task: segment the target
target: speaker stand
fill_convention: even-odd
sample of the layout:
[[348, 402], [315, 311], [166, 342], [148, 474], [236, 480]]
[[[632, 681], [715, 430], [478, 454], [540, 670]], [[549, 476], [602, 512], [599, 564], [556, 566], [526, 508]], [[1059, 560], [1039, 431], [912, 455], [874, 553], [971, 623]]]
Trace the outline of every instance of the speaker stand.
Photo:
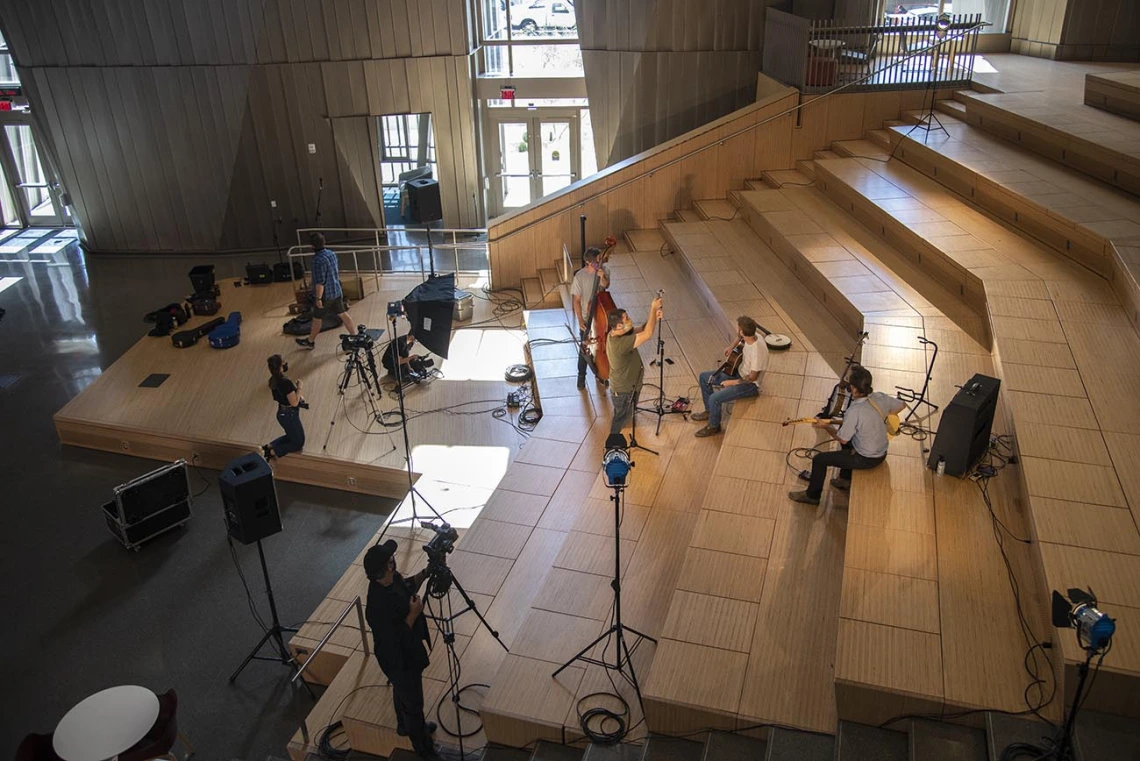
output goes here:
[[[235, 671], [229, 677], [228, 682], [232, 684], [251, 661], [256, 660], [271, 661], [292, 667], [296, 665], [295, 660], [286, 647], [282, 634], [286, 632], [296, 633], [299, 629], [282, 625], [278, 615], [262, 543], [260, 539], [256, 542], [271, 613], [271, 625]], [[272, 643], [277, 651], [277, 655], [273, 656], [260, 655], [260, 651], [268, 643]], [[306, 686], [311, 696], [315, 697], [306, 682]], [[232, 539], [226, 538], [232, 544]]]

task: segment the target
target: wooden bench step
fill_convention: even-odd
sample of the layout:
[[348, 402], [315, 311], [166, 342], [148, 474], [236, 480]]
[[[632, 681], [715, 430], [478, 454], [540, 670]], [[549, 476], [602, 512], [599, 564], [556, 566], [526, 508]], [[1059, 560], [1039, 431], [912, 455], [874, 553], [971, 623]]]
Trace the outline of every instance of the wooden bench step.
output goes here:
[[524, 301], [528, 309], [536, 308], [543, 303], [543, 291], [540, 280], [536, 277], [531, 278], [523, 278], [521, 283], [524, 297]]
[[787, 186], [806, 186], [812, 184], [814, 178], [796, 169], [792, 170], [785, 170], [765, 171], [762, 175], [769, 188], [774, 188], [778, 189]]
[[750, 190], [759, 190], [770, 189], [770, 186], [762, 179], [751, 179], [745, 181], [746, 188]]
[[832, 150], [841, 157], [885, 159], [890, 158], [890, 148], [884, 149], [879, 145], [867, 139], [855, 140], [836, 141], [832, 143]]
[[731, 219], [735, 217], [738, 209], [728, 200], [724, 199], [703, 199], [694, 202], [694, 208], [701, 214], [703, 219], [709, 220], [722, 221]]
[[840, 155], [834, 151], [830, 150], [819, 150], [814, 152], [813, 157], [816, 160], [822, 160], [840, 158]]
[[964, 120], [966, 116], [966, 109], [965, 104], [956, 100], [949, 99], [947, 100], [939, 100], [936, 105], [936, 109], [941, 112]]
[[680, 209], [675, 212], [678, 221], [683, 222], [697, 222], [702, 220], [702, 218], [698, 212], [694, 209]]
[[630, 251], [658, 251], [664, 242], [664, 238], [658, 229], [636, 229], [625, 231], [624, 235]]
[[815, 177], [815, 165], [813, 160], [797, 160], [796, 165], [797, 170], [814, 181]]
[[891, 148], [890, 140], [890, 136], [887, 130], [883, 129], [869, 130], [865, 136], [869, 141], [881, 148], [889, 152]]

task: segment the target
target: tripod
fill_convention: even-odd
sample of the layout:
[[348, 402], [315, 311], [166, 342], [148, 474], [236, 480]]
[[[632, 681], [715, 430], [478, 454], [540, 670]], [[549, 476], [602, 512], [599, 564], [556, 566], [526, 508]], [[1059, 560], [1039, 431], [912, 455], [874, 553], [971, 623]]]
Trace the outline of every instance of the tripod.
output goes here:
[[928, 140], [930, 132], [936, 129], [941, 131], [949, 138], [949, 133], [936, 115], [936, 95], [937, 89], [935, 84], [940, 50], [944, 42], [945, 30], [936, 29], [936, 41], [931, 52], [931, 66], [926, 90], [931, 94], [929, 110], [927, 114], [907, 132], [907, 137], [917, 129], [921, 128], [925, 130], [924, 145]]
[[[262, 543], [259, 538], [257, 546], [271, 614], [271, 625], [240, 665], [229, 677], [228, 682], [232, 685], [245, 667], [253, 660], [260, 660], [276, 662], [289, 666], [295, 665], [295, 660], [286, 647], [282, 635], [286, 632], [295, 633], [299, 629], [282, 625], [278, 615]], [[277, 652], [277, 656], [264, 656], [259, 654], [261, 650], [268, 642], [272, 642]], [[312, 691], [306, 682], [306, 687], [312, 697]], [[227, 538], [231, 543], [232, 550], [232, 540]]]
[[[614, 576], [610, 586], [614, 592], [613, 615], [613, 624], [604, 632], [588, 644], [583, 649], [553, 672], [552, 679], [576, 661], [599, 666], [610, 671], [616, 671], [626, 678], [634, 688], [640, 706], [642, 702], [642, 697], [632, 660], [632, 653], [644, 639], [656, 644], [657, 640], [630, 627], [624, 625], [622, 618], [621, 597], [620, 527], [621, 523], [623, 496], [625, 487], [624, 483], [614, 483], [611, 500], [614, 504]], [[612, 636], [616, 638], [616, 646], [613, 664], [606, 660], [606, 646], [599, 659], [586, 655], [599, 643], [607, 640]], [[636, 640], [631, 649], [624, 635], [627, 631], [635, 636]]]
[[[382, 422], [382, 414], [377, 407], [375, 395], [382, 393], [374, 354], [371, 347], [353, 346], [347, 353], [343, 372], [338, 385], [338, 395], [343, 397], [353, 377], [356, 377], [363, 388], [362, 395], [366, 400], [371, 421]], [[326, 451], [334, 429], [337, 415], [335, 409], [322, 450]], [[396, 448], [393, 442], [390, 452]]]
[[[477, 686], [488, 687], [483, 683], [459, 686], [461, 671], [459, 659], [455, 649], [455, 634], [452, 623], [466, 612], [474, 612], [482, 627], [486, 629], [506, 652], [510, 652], [498, 633], [488, 622], [446, 563], [446, 554], [434, 559], [429, 553], [429, 576], [425, 597], [429, 618], [435, 622], [439, 635], [445, 646], [447, 653], [449, 688], [437, 705], [437, 717], [443, 727], [439, 711], [445, 698], [449, 695], [454, 708], [456, 722], [455, 733], [443, 728], [458, 739], [460, 760], [465, 758], [463, 742], [466, 737], [470, 737], [478, 733], [478, 728], [466, 733], [462, 729], [461, 711], [470, 711], [460, 704], [460, 694], [468, 688]], [[465, 605], [459, 610], [454, 611], [450, 594], [452, 587], [458, 592]], [[429, 609], [433, 599], [439, 601], [441, 609], [437, 615]], [[426, 528], [432, 524], [421, 524]]]

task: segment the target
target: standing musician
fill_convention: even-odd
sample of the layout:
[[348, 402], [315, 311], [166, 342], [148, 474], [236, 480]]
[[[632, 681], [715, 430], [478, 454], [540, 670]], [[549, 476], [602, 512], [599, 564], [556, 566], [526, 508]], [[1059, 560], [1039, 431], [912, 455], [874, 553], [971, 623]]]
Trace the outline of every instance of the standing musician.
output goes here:
[[288, 363], [284, 361], [281, 355], [275, 354], [266, 359], [270, 374], [269, 385], [273, 398], [278, 404], [276, 418], [285, 434], [262, 446], [262, 453], [267, 462], [301, 450], [305, 443], [305, 432], [300, 416], [300, 407], [306, 403], [300, 393], [302, 382], [298, 380], [294, 382], [285, 375], [289, 369]]
[[661, 297], [657, 296], [650, 304], [648, 322], [639, 328], [635, 327], [627, 312], [623, 309], [612, 309], [607, 316], [609, 335], [606, 348], [610, 369], [609, 383], [613, 401], [613, 419], [611, 425], [611, 435], [621, 432], [625, 425], [631, 422], [637, 406], [644, 375], [644, 365], [638, 348], [652, 338], [658, 321], [663, 315]]
[[767, 364], [767, 352], [757, 335], [757, 323], [749, 316], [741, 316], [737, 318], [738, 330], [738, 340], [734, 345], [727, 348], [724, 353], [728, 360], [719, 369], [702, 372], [699, 377], [699, 383], [706, 411], [691, 414], [691, 419], [697, 421], [708, 421], [706, 425], [694, 433], [698, 437], [707, 437], [721, 433], [722, 405], [726, 402], [758, 395], [760, 391], [760, 381]]
[[[580, 336], [580, 346], [584, 346], [589, 337], [588, 322], [594, 308], [597, 291], [608, 289], [610, 282], [610, 271], [602, 259], [602, 251], [594, 246], [586, 250], [584, 254], [585, 266], [574, 274], [570, 289], [573, 305], [573, 310], [578, 319]], [[584, 389], [587, 365], [585, 351], [579, 351], [577, 389]]]
[[901, 400], [873, 390], [871, 372], [859, 365], [852, 365], [848, 382], [851, 399], [841, 425], [837, 429], [829, 420], [816, 421], [813, 426], [825, 431], [842, 445], [839, 450], [819, 453], [813, 457], [809, 485], [806, 490], [789, 492], [789, 496], [793, 501], [814, 505], [819, 505], [828, 466], [840, 467], [840, 476], [830, 481], [836, 489], [846, 490], [850, 488], [851, 470], [856, 469], [871, 469], [882, 463], [887, 455], [889, 441], [886, 421], [888, 416], [906, 409], [906, 404]]
[[430, 644], [423, 603], [417, 591], [430, 574], [426, 568], [407, 579], [396, 570], [395, 554], [398, 543], [390, 539], [372, 547], [364, 554], [363, 567], [369, 582], [367, 595], [366, 618], [374, 638], [374, 652], [379, 666], [391, 684], [398, 734], [409, 738], [416, 753], [423, 758], [440, 759], [431, 736], [437, 724], [425, 720], [422, 673], [430, 665], [425, 643]]

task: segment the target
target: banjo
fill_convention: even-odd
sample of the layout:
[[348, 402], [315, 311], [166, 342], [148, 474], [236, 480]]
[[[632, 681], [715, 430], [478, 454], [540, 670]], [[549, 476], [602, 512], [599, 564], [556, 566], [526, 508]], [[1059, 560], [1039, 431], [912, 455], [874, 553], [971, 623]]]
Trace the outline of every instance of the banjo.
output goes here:
[[789, 349], [792, 344], [791, 339], [787, 335], [770, 332], [758, 323], [757, 327], [763, 335], [765, 344], [769, 350], [780, 351]]

